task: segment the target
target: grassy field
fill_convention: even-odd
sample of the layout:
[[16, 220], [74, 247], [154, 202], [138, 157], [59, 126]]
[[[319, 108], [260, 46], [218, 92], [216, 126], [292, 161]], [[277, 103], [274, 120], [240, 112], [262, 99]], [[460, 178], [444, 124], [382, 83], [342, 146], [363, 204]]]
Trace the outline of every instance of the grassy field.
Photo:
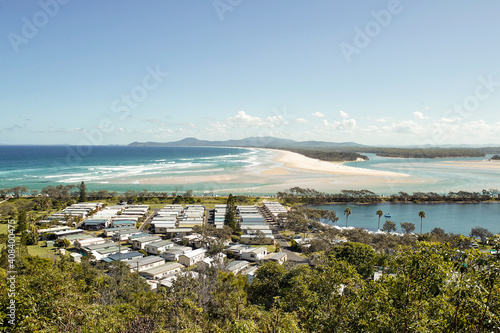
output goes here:
[[1, 224], [0, 225], [0, 234], [6, 234], [8, 229], [8, 224], [4, 223], [6, 224], [3, 223]]
[[34, 245], [28, 246], [27, 245], [28, 253], [33, 256], [38, 256], [42, 258], [58, 259], [59, 255], [55, 254], [58, 248], [54, 247], [45, 247], [45, 241], [40, 241], [38, 245]]

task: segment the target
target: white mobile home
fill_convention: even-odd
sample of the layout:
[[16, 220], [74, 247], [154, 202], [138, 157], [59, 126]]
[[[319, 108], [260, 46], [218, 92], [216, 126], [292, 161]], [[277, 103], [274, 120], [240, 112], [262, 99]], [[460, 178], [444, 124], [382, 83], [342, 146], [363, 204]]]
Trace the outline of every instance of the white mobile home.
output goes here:
[[178, 263], [167, 263], [153, 268], [147, 269], [139, 273], [143, 276], [148, 279], [151, 279], [158, 280], [169, 274], [170, 274], [181, 271], [184, 267], [182, 264]]
[[166, 240], [162, 240], [164, 241], [159, 241], [151, 243], [145, 245], [144, 249], [147, 253], [154, 254], [158, 254], [174, 246], [173, 242]]
[[205, 257], [206, 249], [202, 248], [195, 250], [192, 251], [179, 256], [179, 263], [180, 263], [188, 267], [193, 265], [204, 258]]
[[257, 261], [261, 260], [263, 258], [268, 254], [267, 252], [267, 248], [265, 247], [259, 247], [257, 248], [248, 248], [248, 249], [241, 252], [240, 258], [244, 260]]

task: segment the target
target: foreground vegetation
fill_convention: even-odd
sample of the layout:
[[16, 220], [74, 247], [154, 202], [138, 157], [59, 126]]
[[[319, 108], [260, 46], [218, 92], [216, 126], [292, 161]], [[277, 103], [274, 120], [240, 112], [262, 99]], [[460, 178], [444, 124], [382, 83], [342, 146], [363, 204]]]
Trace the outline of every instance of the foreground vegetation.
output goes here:
[[[17, 273], [14, 294], [7, 279], [9, 263], [8, 249], [0, 244], [0, 332], [441, 332], [500, 332], [500, 257], [471, 248], [473, 240], [463, 236], [448, 234], [437, 228], [428, 234], [412, 235], [414, 225], [405, 225], [406, 235], [400, 236], [390, 233], [375, 235], [360, 229], [338, 231], [319, 222], [325, 220], [335, 222], [339, 219], [334, 211], [319, 210], [296, 204], [286, 215], [285, 228], [291, 231], [290, 235], [303, 234], [305, 238], [314, 235], [306, 248], [295, 247], [308, 255], [310, 264], [299, 265], [267, 263], [260, 267], [251, 282], [246, 276], [230, 274], [221, 266], [199, 271], [199, 276], [185, 274], [175, 281], [172, 288], [151, 292], [148, 284], [123, 262], [94, 263], [86, 256], [80, 264], [70, 262], [67, 255], [55, 260], [29, 254], [44, 255], [38, 245], [26, 246], [31, 240], [20, 224], [29, 222], [24, 209], [30, 205], [48, 213], [55, 203], [61, 205], [89, 197], [81, 185], [78, 193], [63, 187], [58, 191], [51, 189], [51, 196], [31, 199], [20, 198], [6, 203], [14, 206], [13, 216], [18, 221], [17, 244], [14, 262]], [[319, 193], [312, 190], [295, 188], [289, 190], [282, 200], [298, 203]], [[470, 235], [480, 237], [483, 245], [500, 250], [500, 240], [484, 230], [475, 230]], [[256, 198], [231, 196], [223, 199], [232, 208], [237, 201], [254, 202]], [[228, 226], [218, 232], [228, 233], [221, 236], [214, 227], [213, 236], [227, 239], [234, 230], [227, 215]], [[15, 300], [15, 324], [9, 323], [8, 307]], [[360, 195], [370, 197], [371, 193], [354, 191], [341, 194], [348, 196]], [[136, 201], [147, 202], [146, 195], [134, 197]], [[211, 249], [208, 253], [215, 256], [221, 249]], [[373, 280], [374, 271], [379, 271], [380, 279]], [[187, 203], [192, 196], [180, 196]], [[389, 232], [395, 226], [383, 225]], [[0, 239], [4, 245], [7, 238], [4, 234]], [[175, 201], [179, 196], [173, 195], [168, 200]], [[40, 200], [51, 199], [45, 206]]]
[[[85, 260], [79, 265], [64, 259], [56, 261], [29, 256], [20, 248], [16, 260], [18, 275], [16, 282], [16, 321], [14, 327], [9, 325], [6, 310], [9, 301], [4, 269], [0, 270], [0, 319], [3, 323], [0, 331], [11, 332], [290, 332], [495, 332], [500, 330], [500, 317], [499, 259], [473, 250], [438, 243], [417, 242], [413, 246], [403, 247], [387, 258], [384, 275], [377, 281], [363, 279], [363, 261], [359, 251], [339, 250], [316, 257], [314, 266], [303, 265], [291, 266], [268, 263], [260, 267], [251, 284], [246, 277], [212, 269], [204, 272], [197, 278], [186, 276], [175, 281], [172, 289], [151, 293], [146, 283], [121, 262], [95, 265]], [[1, 267], [6, 268], [5, 251], [0, 258]]]

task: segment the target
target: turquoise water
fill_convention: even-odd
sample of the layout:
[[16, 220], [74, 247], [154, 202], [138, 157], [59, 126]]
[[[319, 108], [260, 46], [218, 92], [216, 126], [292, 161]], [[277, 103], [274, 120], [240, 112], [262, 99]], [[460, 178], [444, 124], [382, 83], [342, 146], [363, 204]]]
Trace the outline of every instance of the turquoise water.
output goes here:
[[391, 182], [391, 178], [387, 177], [386, 181], [383, 185], [367, 188], [379, 194], [392, 194], [401, 191], [410, 193], [419, 191], [426, 192], [447, 193], [451, 191], [480, 191], [483, 189], [491, 189], [500, 188], [500, 169], [490, 168], [467, 167], [450, 164], [448, 162], [467, 162], [482, 161], [491, 157], [491, 155], [479, 158], [441, 159], [411, 159], [379, 157], [374, 154], [363, 154], [369, 157], [369, 161], [344, 163], [344, 165], [375, 170], [396, 172], [410, 175], [407, 184], [399, 185], [395, 185]]
[[335, 225], [341, 226], [345, 226], [346, 220], [343, 213], [346, 207], [351, 208], [352, 212], [348, 219], [348, 226], [365, 228], [374, 231], [377, 229], [378, 217], [375, 212], [380, 209], [385, 213], [389, 213], [392, 217], [388, 218], [382, 217], [380, 221], [380, 229], [386, 220], [389, 220], [396, 223], [399, 232], [401, 232], [400, 223], [405, 222], [414, 223], [416, 227], [415, 232], [420, 232], [420, 219], [417, 214], [421, 211], [424, 211], [427, 218], [423, 219], [422, 228], [423, 232], [430, 232], [433, 228], [438, 227], [443, 229], [447, 232], [463, 234], [468, 235], [473, 227], [480, 226], [488, 229], [494, 233], [500, 233], [500, 203], [464, 204], [406, 204], [402, 203], [388, 204], [366, 205], [327, 205], [313, 206], [316, 208], [334, 210], [339, 218]]
[[198, 193], [210, 192], [223, 194], [230, 193], [274, 194], [279, 191], [296, 186], [315, 188], [327, 192], [338, 192], [343, 189], [368, 189], [380, 194], [392, 194], [401, 191], [410, 193], [418, 191], [444, 193], [461, 190], [478, 191], [485, 189], [500, 188], [500, 169], [486, 168], [463, 167], [445, 163], [456, 161], [480, 161], [485, 158], [447, 159], [396, 159], [379, 157], [369, 153], [370, 161], [345, 163], [353, 167], [396, 172], [411, 175], [406, 178], [386, 176], [380, 177], [374, 183], [367, 178], [366, 182], [349, 183], [355, 176], [328, 175], [311, 172], [293, 172], [283, 175], [262, 175], [261, 171], [281, 167], [280, 163], [272, 161], [275, 153], [264, 150], [256, 149], [194, 147], [141, 147], [107, 146], [79, 147], [71, 146], [0, 146], [0, 188], [11, 188], [15, 186], [25, 185], [31, 190], [38, 190], [49, 185], [58, 185], [77, 184], [84, 180], [90, 190], [102, 189], [120, 192], [128, 190], [140, 190], [176, 192], [192, 190]]
[[[190, 189], [200, 191], [207, 191], [228, 185], [222, 182], [213, 185], [203, 181], [186, 184], [180, 184], [174, 181], [176, 177], [207, 176], [217, 174], [228, 174], [257, 165], [263, 152], [259, 150], [228, 148], [170, 147], [140, 147], [106, 146], [80, 147], [70, 146], [0, 146], [0, 188], [10, 188], [25, 184], [30, 190], [38, 190], [49, 185], [77, 184], [84, 180], [90, 190], [104, 189], [121, 192], [128, 190], [175, 191], [184, 191]], [[156, 177], [170, 177], [172, 184], [156, 184], [152, 182], [140, 184], [141, 180], [150, 179]], [[239, 183], [231, 185], [237, 187]]]

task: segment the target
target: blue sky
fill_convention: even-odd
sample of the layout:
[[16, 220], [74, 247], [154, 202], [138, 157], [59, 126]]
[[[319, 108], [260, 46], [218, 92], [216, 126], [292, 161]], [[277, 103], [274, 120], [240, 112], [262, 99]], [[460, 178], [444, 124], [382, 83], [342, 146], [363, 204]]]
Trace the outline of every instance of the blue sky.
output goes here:
[[299, 140], [353, 141], [365, 144], [395, 145], [500, 144], [500, 46], [498, 42], [500, 2], [492, 0], [478, 2], [466, 1], [345, 1], [227, 0], [205, 1], [78, 1], [72, 0], [4, 1], [0, 2], [0, 144], [126, 144], [133, 141], [170, 141], [192, 136], [202, 139], [226, 139], [268, 135]]

